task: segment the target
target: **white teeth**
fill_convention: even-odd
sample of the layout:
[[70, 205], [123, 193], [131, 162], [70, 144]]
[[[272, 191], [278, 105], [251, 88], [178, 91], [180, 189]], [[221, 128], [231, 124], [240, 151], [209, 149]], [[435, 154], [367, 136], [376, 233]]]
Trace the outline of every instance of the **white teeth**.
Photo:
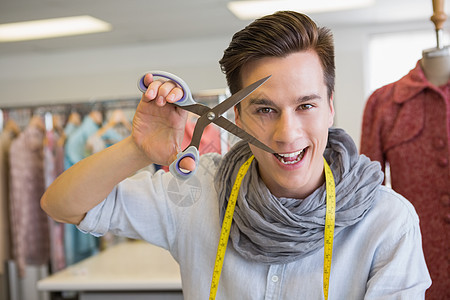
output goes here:
[[299, 150], [301, 151], [292, 152], [294, 153], [279, 154], [277, 153], [279, 156], [288, 158], [293, 157], [295, 157], [299, 155], [303, 150]]
[[[278, 154], [277, 152], [276, 156], [280, 162], [287, 165], [294, 164], [300, 161], [303, 157], [304, 149], [302, 150], [291, 153], [282, 154]], [[292, 158], [297, 158], [293, 160], [292, 159]]]
[[299, 159], [298, 159], [294, 161], [284, 161], [284, 159], [281, 159], [281, 161], [282, 163], [287, 165], [297, 163], [299, 161], [301, 160]]

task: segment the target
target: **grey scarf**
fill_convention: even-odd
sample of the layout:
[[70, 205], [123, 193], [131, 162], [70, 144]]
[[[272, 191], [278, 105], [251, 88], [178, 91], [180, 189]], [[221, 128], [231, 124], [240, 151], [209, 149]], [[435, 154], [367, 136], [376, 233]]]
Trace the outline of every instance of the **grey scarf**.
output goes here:
[[[246, 259], [268, 264], [281, 264], [288, 263], [309, 255], [323, 246], [324, 242], [325, 205], [326, 193], [324, 184], [305, 199], [279, 198], [272, 195], [260, 178], [256, 160], [254, 160], [242, 182], [237, 201], [230, 233], [232, 244], [235, 250]], [[336, 185], [336, 209], [335, 236], [346, 227], [353, 225], [363, 218], [367, 211], [371, 208], [377, 189], [383, 181], [383, 174], [378, 163], [372, 162], [366, 157], [358, 154], [357, 148], [351, 138], [341, 129], [331, 128], [329, 132], [328, 142], [324, 155], [333, 173]], [[226, 154], [219, 167], [215, 176], [216, 188], [219, 198], [220, 215], [223, 219], [231, 190], [239, 168], [252, 154], [247, 143], [239, 142]]]

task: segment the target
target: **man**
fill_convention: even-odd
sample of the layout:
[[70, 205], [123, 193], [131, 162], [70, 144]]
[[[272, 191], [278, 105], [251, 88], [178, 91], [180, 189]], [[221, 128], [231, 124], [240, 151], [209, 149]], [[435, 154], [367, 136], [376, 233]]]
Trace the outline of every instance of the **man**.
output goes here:
[[333, 129], [334, 51], [332, 36], [329, 30], [317, 27], [307, 16], [293, 12], [280, 12], [255, 21], [235, 35], [220, 62], [232, 93], [270, 74], [270, 79], [235, 108], [237, 124], [278, 153], [271, 154], [242, 142], [234, 146], [223, 158], [216, 154], [203, 155], [196, 167], [188, 158], [181, 161], [181, 167], [190, 170], [198, 168], [191, 184], [198, 184], [201, 194], [188, 204], [180, 205], [173, 193], [173, 187], [186, 188], [189, 184], [173, 184], [175, 178], [169, 173], [160, 172], [153, 176], [144, 172], [128, 177], [151, 162], [167, 166], [176, 158], [187, 114], [181, 109], [169, 104], [181, 99], [183, 92], [172, 81], [155, 81], [151, 74], [146, 75], [144, 82], [148, 87], [135, 114], [131, 137], [79, 163], [58, 178], [42, 197], [42, 207], [56, 220], [77, 224], [81, 230], [97, 235], [111, 231], [117, 234], [144, 240], [168, 249], [181, 266], [184, 299], [204, 299], [208, 297], [222, 220], [238, 170], [252, 154], [255, 158], [241, 183], [217, 295], [218, 299], [323, 299], [325, 198], [324, 156], [330, 166], [336, 182], [336, 220], [328, 299], [422, 299], [431, 282], [423, 257], [418, 219], [411, 205], [402, 197], [381, 185], [383, 178], [379, 165], [358, 154], [352, 139], [343, 130]]

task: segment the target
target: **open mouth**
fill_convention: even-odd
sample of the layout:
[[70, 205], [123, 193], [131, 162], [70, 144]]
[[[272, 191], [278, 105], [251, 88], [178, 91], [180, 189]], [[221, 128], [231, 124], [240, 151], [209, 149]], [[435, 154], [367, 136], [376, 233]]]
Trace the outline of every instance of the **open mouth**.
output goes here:
[[294, 164], [298, 162], [303, 158], [306, 148], [295, 152], [289, 153], [280, 154], [276, 153], [274, 154], [277, 159], [282, 163], [286, 165], [289, 165]]

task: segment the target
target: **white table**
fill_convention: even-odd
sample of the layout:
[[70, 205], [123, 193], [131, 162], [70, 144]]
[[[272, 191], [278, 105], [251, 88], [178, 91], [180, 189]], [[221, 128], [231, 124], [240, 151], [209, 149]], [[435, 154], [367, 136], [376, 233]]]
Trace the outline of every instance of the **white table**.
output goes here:
[[79, 300], [122, 299], [132, 300], [137, 299], [182, 299], [180, 270], [178, 264], [166, 250], [141, 241], [123, 242], [115, 246], [39, 281], [37, 286], [40, 291], [58, 292], [73, 291], [79, 292]]

